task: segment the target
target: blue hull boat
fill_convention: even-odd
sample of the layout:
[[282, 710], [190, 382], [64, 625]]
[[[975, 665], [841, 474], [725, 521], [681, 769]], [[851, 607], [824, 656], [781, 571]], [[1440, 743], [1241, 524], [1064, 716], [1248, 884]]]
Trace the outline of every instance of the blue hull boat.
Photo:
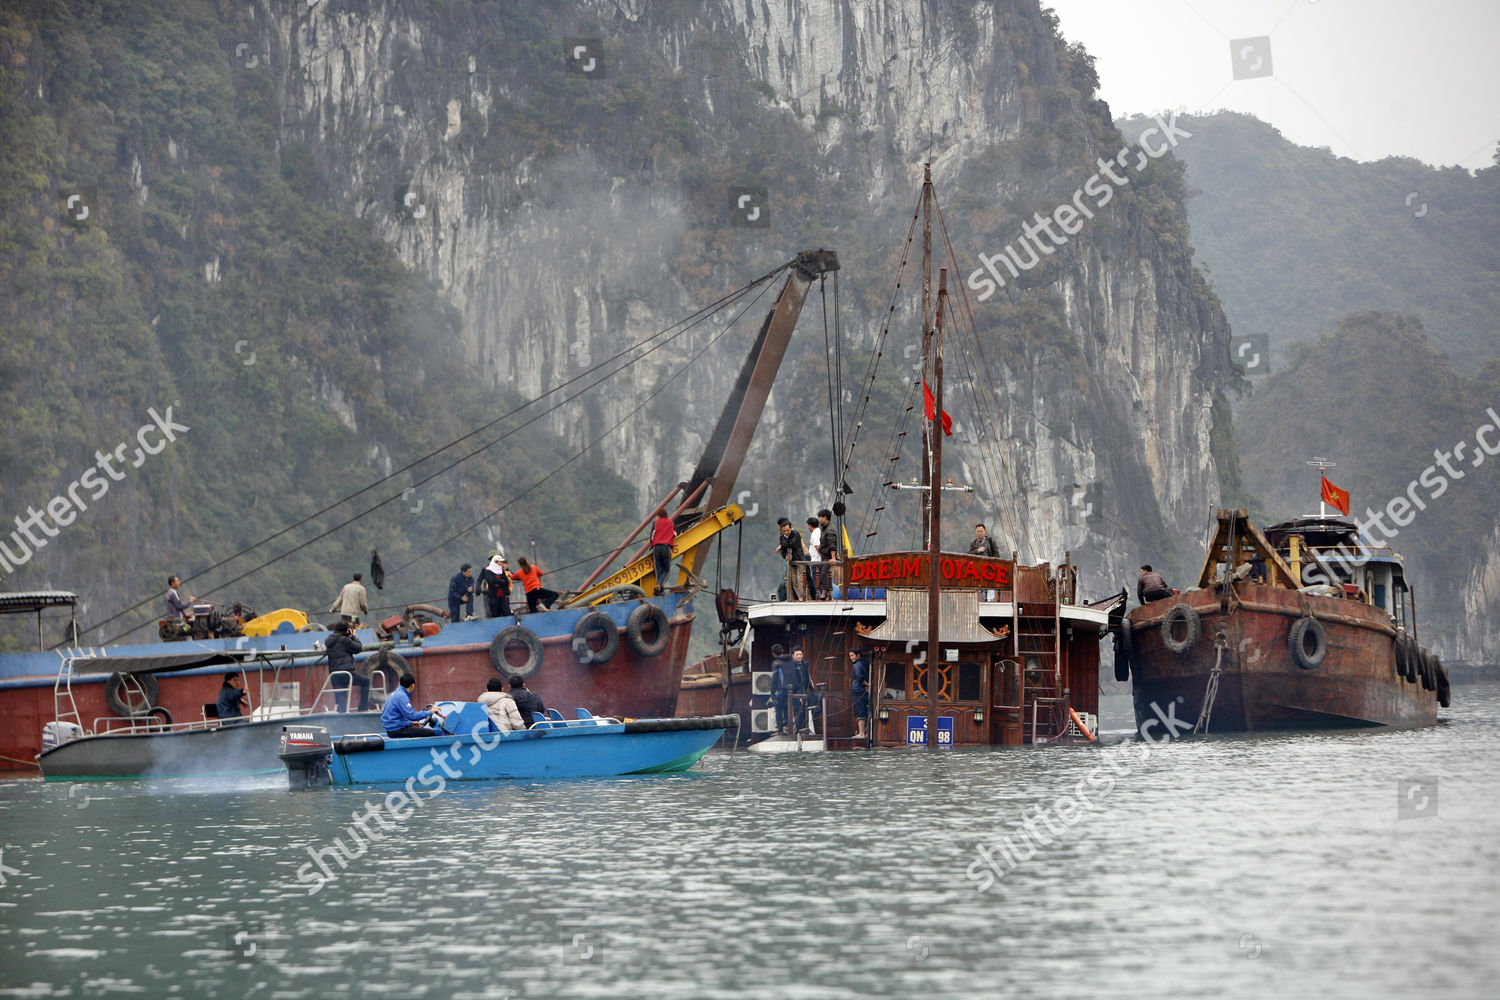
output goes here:
[[738, 726], [739, 716], [627, 720], [596, 718], [580, 708], [576, 720], [565, 720], [555, 710], [526, 730], [504, 733], [489, 731], [487, 718], [479, 722], [470, 711], [448, 715], [450, 731], [435, 737], [401, 739], [374, 734], [333, 739], [323, 727], [295, 725], [284, 727], [279, 757], [287, 767], [290, 788], [363, 784], [405, 784], [413, 794], [435, 794], [451, 781], [523, 779], [583, 778], [684, 771], [693, 766], [721, 737], [724, 730]]

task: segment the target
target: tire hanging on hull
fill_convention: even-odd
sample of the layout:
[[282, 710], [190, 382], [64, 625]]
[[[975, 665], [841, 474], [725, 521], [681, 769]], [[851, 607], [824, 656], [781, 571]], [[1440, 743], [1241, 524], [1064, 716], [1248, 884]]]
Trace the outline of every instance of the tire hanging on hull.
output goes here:
[[[1160, 630], [1163, 645], [1174, 654], [1187, 654], [1196, 645], [1201, 633], [1201, 617], [1195, 609], [1186, 604], [1177, 604], [1168, 610], [1161, 623]], [[1183, 638], [1178, 639], [1175, 634], [1178, 623], [1183, 625]]]
[[[110, 675], [105, 684], [105, 701], [111, 711], [121, 718], [143, 718], [150, 715], [159, 698], [159, 684], [154, 674], [115, 672]], [[144, 705], [132, 699], [128, 704], [125, 698], [127, 694], [135, 694], [136, 684], [145, 699]]]
[[[543, 647], [540, 639], [534, 632], [522, 625], [512, 625], [498, 632], [492, 640], [489, 652], [492, 667], [503, 677], [517, 676], [524, 679], [533, 675], [541, 666], [543, 655]], [[518, 645], [524, 647], [527, 653], [525, 661], [519, 666], [512, 664], [506, 656], [507, 650]]]
[[1312, 616], [1304, 616], [1293, 623], [1288, 636], [1288, 642], [1293, 659], [1300, 668], [1308, 670], [1314, 669], [1321, 665], [1327, 653], [1327, 641], [1326, 632], [1321, 622]]
[[[665, 611], [653, 604], [643, 603], [630, 613], [626, 627], [626, 638], [633, 650], [641, 657], [653, 657], [661, 654], [666, 648], [668, 641], [668, 619]], [[646, 640], [645, 629], [648, 622], [654, 624], [656, 631], [656, 640]]]
[[[613, 619], [603, 612], [594, 611], [584, 615], [575, 627], [572, 634], [572, 650], [580, 663], [586, 665], [596, 665], [608, 662], [616, 653], [620, 644], [619, 630]], [[589, 636], [594, 633], [602, 633], [604, 637], [603, 645], [596, 651], [589, 643]]]

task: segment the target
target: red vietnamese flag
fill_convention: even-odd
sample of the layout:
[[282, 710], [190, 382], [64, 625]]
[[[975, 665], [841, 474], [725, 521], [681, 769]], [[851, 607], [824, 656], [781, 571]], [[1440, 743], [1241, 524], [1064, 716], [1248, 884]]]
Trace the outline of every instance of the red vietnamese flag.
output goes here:
[[[929, 389], [924, 378], [922, 384], [924, 396], [925, 415], [928, 420], [933, 420], [936, 406], [934, 394]], [[945, 436], [952, 436], [952, 420], [949, 414], [943, 410], [942, 417], [942, 425]]]
[[1348, 492], [1332, 484], [1320, 471], [1321, 483], [1321, 498], [1323, 502], [1333, 507], [1345, 516], [1350, 516], [1350, 498]]

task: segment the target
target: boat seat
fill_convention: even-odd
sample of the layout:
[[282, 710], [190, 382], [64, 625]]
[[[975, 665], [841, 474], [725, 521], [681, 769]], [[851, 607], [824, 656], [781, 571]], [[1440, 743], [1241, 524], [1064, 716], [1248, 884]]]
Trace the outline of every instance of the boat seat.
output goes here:
[[541, 713], [537, 712], [532, 713], [534, 723], [544, 723], [548, 721], [547, 717]]
[[546, 718], [551, 721], [561, 722], [565, 721], [560, 712], [556, 709], [549, 709], [548, 708]]
[[595, 718], [586, 708], [578, 708], [575, 710], [577, 719], [582, 720], [592, 720]]
[[203, 703], [202, 712], [204, 720], [215, 720], [219, 718], [218, 708], [217, 703]]

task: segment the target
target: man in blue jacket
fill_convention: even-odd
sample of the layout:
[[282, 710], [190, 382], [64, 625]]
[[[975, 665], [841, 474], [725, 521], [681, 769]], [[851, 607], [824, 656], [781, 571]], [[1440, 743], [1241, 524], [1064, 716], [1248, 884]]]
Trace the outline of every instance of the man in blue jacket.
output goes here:
[[465, 615], [473, 617], [473, 597], [474, 593], [471, 564], [463, 563], [459, 572], [450, 579], [448, 595], [448, 603], [450, 614], [450, 621], [455, 622], [461, 621]]
[[399, 688], [388, 697], [381, 715], [381, 724], [388, 737], [402, 738], [409, 737], [430, 737], [438, 735], [433, 728], [420, 724], [433, 718], [437, 713], [430, 710], [417, 711], [413, 709], [409, 691], [416, 685], [416, 679], [412, 673], [402, 674]]

